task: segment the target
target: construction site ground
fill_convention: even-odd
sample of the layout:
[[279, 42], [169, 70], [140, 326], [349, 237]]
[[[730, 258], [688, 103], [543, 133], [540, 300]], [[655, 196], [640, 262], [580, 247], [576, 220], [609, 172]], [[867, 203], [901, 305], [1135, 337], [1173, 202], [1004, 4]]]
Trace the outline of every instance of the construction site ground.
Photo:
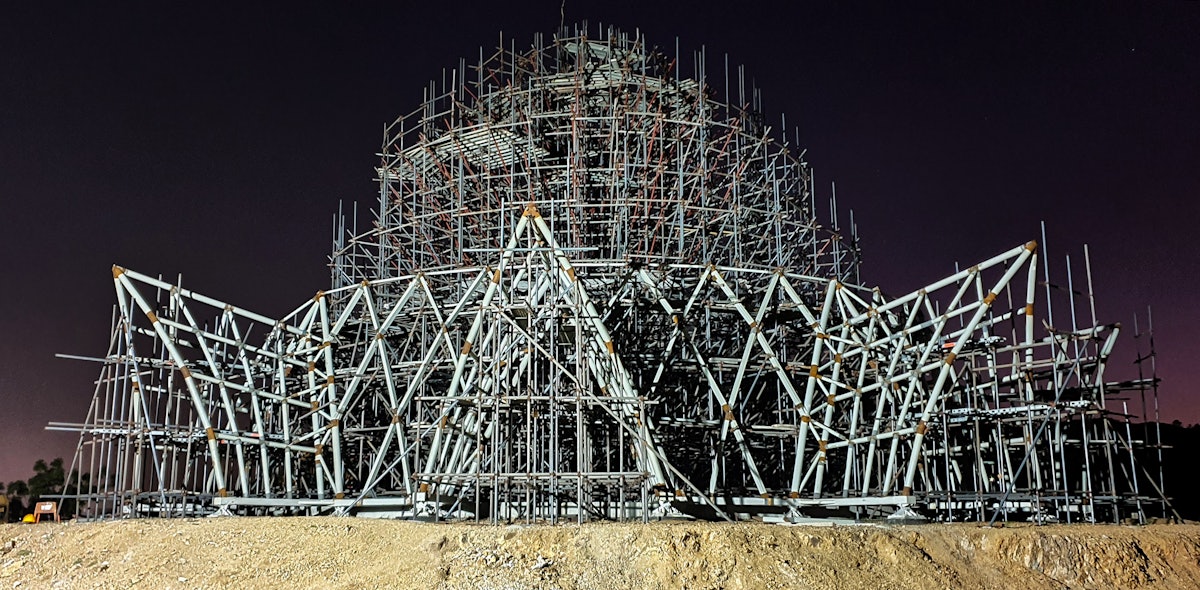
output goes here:
[[977, 524], [790, 526], [755, 523], [596, 523], [581, 525], [512, 525], [442, 524], [329, 517], [301, 518], [216, 518], [0, 525], [0, 590], [11, 588], [424, 588], [550, 588], [573, 589], [630, 588], [820, 588], [824, 590], [902, 588], [1200, 588], [1200, 525], [1100, 526], [1070, 525], [984, 527]]

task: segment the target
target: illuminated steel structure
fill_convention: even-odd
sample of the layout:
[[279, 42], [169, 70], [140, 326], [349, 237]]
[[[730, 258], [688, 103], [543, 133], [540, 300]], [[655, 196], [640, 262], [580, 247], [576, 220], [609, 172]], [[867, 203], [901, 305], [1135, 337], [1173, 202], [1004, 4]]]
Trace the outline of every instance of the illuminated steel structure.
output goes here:
[[513, 46], [459, 65], [427, 88], [421, 107], [386, 127], [378, 173], [380, 193], [369, 228], [337, 216], [329, 287], [282, 318], [268, 318], [119, 266], [113, 269], [118, 305], [113, 339], [86, 423], [51, 426], [83, 431], [75, 466], [92, 473], [91, 515], [179, 514], [214, 510], [259, 513], [326, 513], [499, 520], [638, 519], [685, 514], [707, 518], [798, 518], [816, 509], [882, 516], [906, 506], [949, 519], [987, 518], [996, 513], [1080, 520], [1140, 518], [1166, 504], [1140, 463], [1128, 425], [1111, 415], [1106, 395], [1156, 384], [1154, 378], [1106, 385], [1104, 368], [1118, 332], [1116, 326], [1076, 325], [1073, 293], [1070, 330], [1040, 318], [1037, 245], [1031, 241], [899, 298], [859, 286], [855, 231], [819, 221], [812, 176], [800, 157], [766, 123], [757, 89], [747, 89], [740, 68], [715, 85], [705, 74], [703, 52], [693, 55], [693, 77], [638, 37], [610, 31], [593, 39], [578, 29], [519, 52]]

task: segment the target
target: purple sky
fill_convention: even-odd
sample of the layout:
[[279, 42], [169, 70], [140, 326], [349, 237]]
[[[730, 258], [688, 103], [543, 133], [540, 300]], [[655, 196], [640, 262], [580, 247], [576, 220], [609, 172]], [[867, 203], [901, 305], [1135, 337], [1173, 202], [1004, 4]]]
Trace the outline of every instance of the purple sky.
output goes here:
[[[325, 285], [330, 218], [340, 200], [373, 200], [373, 165], [383, 123], [415, 108], [426, 80], [496, 40], [500, 31], [526, 45], [534, 32], [552, 33], [559, 22], [559, 3], [498, 3], [466, 9], [460, 3], [426, 2], [415, 12], [396, 6], [339, 11], [332, 4], [165, 13], [156, 5], [52, 10], [21, 2], [5, 9], [0, 25], [0, 250], [5, 253], [0, 306], [0, 482], [29, 476], [35, 458], [70, 457], [76, 437], [43, 431], [47, 420], [82, 421], [98, 367], [54, 358], [53, 353], [104, 354], [113, 299], [110, 266], [115, 262], [148, 274], [183, 275], [185, 286], [269, 315], [284, 312]], [[763, 88], [768, 119], [797, 125], [822, 192], [835, 180], [842, 209], [853, 208], [863, 238], [865, 279], [898, 294], [952, 272], [955, 261], [969, 264], [1039, 236], [1039, 220], [1048, 223], [1050, 252], [1060, 275], [1064, 253], [1079, 262], [1083, 243], [1091, 246], [1100, 321], [1131, 323], [1153, 305], [1165, 419], [1200, 422], [1200, 401], [1192, 393], [1200, 368], [1191, 357], [1200, 319], [1190, 300], [1200, 289], [1200, 48], [1200, 3], [1024, 5], [989, 12], [850, 9], [828, 5], [768, 9], [745, 3], [694, 4], [682, 12], [644, 2], [614, 1], [595, 11], [568, 5], [565, 18], [641, 29], [652, 43], [673, 51], [676, 35], [685, 51], [707, 45], [712, 69], [726, 52]], [[1125, 340], [1113, 376], [1127, 376], [1134, 341]]]

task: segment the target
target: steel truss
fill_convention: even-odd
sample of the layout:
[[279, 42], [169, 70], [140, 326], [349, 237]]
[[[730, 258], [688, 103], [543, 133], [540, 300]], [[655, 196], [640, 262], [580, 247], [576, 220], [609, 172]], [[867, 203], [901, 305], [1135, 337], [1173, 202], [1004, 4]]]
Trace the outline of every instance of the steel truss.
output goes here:
[[469, 68], [464, 61], [428, 89], [421, 108], [388, 126], [381, 152], [379, 205], [367, 231], [336, 216], [330, 287], [280, 319], [267, 317], [122, 267], [112, 268], [118, 304], [111, 344], [86, 422], [51, 426], [82, 432], [76, 466], [90, 471], [99, 488], [87, 497], [91, 515], [182, 514], [216, 509], [256, 513], [326, 513], [499, 520], [624, 519], [686, 514], [706, 518], [796, 518], [820, 509], [879, 516], [908, 505], [949, 520], [1006, 516], [1112, 521], [1168, 508], [1127, 422], [1107, 407], [1118, 393], [1157, 386], [1154, 377], [1110, 384], [1103, 373], [1120, 329], [1113, 325], [1076, 326], [1073, 288], [1070, 330], [1039, 320], [1037, 246], [1031, 241], [899, 298], [858, 285], [856, 235], [843, 236], [835, 217], [827, 227], [817, 221], [812, 174], [763, 121], [758, 91], [726, 79], [725, 101], [718, 101], [698, 53], [693, 78], [637, 37], [610, 31], [593, 40], [579, 30], [521, 52], [503, 48]]

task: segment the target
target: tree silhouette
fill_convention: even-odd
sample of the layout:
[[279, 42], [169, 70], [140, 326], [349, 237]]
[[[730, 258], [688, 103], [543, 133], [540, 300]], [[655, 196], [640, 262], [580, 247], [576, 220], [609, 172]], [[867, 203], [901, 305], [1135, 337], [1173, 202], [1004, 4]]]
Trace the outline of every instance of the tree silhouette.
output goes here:
[[27, 481], [32, 502], [35, 502], [43, 496], [53, 495], [62, 493], [65, 477], [62, 458], [56, 458], [48, 464], [43, 460], [36, 461], [34, 468], [35, 475]]
[[26, 501], [29, 491], [28, 487], [25, 481], [19, 480], [9, 482], [7, 489], [7, 496], [9, 500], [9, 507], [7, 516], [9, 520], [18, 520], [25, 514], [27, 505]]
[[[72, 518], [76, 512], [77, 502], [75, 498], [61, 496], [72, 496], [77, 494], [90, 492], [90, 477], [86, 473], [81, 476], [74, 469], [69, 475], [65, 473], [63, 458], [56, 458], [48, 463], [40, 459], [36, 461], [33, 468], [35, 474], [26, 481], [19, 480], [8, 482], [6, 495], [9, 500], [8, 520], [18, 520], [35, 504], [44, 497], [59, 502], [59, 513], [62, 518]], [[0, 483], [0, 491], [5, 488]]]

